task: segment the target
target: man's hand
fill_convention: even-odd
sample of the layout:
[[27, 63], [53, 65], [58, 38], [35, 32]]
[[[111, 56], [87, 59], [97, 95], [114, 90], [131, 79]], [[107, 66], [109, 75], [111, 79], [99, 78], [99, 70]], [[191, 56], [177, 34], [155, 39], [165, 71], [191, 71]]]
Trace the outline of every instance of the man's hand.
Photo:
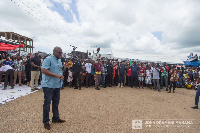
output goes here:
[[64, 76], [60, 75], [59, 75], [56, 77], [62, 80], [64, 80]]

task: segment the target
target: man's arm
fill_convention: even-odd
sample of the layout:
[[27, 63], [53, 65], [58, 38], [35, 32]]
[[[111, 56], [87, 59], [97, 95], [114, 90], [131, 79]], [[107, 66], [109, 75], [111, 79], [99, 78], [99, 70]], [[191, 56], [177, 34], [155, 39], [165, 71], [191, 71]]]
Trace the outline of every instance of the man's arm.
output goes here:
[[64, 76], [53, 73], [46, 69], [42, 68], [41, 67], [41, 72], [48, 76], [50, 76], [58, 78], [62, 80], [64, 80]]
[[40, 68], [40, 66], [35, 65], [34, 62], [31, 62], [31, 64], [33, 67], [37, 67]]
[[40, 66], [36, 65], [34, 62], [34, 58], [31, 58], [31, 66], [36, 67], [38, 67], [38, 70], [41, 66], [41, 62], [40, 61]]

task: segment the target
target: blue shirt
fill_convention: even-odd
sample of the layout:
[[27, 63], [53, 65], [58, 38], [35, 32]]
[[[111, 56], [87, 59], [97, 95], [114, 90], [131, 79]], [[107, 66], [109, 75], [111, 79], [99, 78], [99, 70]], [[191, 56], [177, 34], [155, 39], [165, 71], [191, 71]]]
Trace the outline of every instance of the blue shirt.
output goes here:
[[13, 61], [12, 60], [6, 61], [7, 60], [3, 61], [3, 65], [7, 65], [12, 66], [13, 65]]
[[138, 75], [138, 71], [140, 71], [139, 67], [136, 65], [132, 65], [130, 66], [131, 70], [131, 75]]
[[[62, 68], [62, 64], [61, 59], [57, 59], [54, 55], [50, 55], [52, 56], [49, 56], [44, 60], [42, 64], [42, 68], [46, 69], [53, 73], [61, 75], [63, 75]], [[60, 79], [52, 76], [48, 76], [43, 73], [42, 72], [42, 76], [41, 87], [56, 88], [58, 88], [62, 87], [63, 81]]]
[[119, 67], [119, 74], [123, 76], [125, 73], [125, 66], [123, 65], [119, 65], [118, 69]]

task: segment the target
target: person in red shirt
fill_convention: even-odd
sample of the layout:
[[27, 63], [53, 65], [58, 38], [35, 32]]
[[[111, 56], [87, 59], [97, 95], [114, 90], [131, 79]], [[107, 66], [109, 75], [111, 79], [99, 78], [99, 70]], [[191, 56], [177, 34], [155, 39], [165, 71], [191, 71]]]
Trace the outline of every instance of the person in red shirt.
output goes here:
[[145, 70], [146, 70], [142, 62], [139, 67], [140, 70], [139, 75], [139, 89], [141, 84], [142, 84], [142, 88], [143, 88], [143, 84], [145, 75]]
[[95, 71], [96, 69], [94, 77], [95, 81], [95, 88], [96, 90], [100, 90], [99, 86], [101, 75], [101, 69], [102, 63], [101, 65], [100, 59], [98, 59], [98, 63], [95, 63], [93, 67], [95, 67]]
[[130, 88], [131, 84], [131, 70], [130, 63], [128, 63], [127, 68], [127, 83], [129, 84], [127, 84]]

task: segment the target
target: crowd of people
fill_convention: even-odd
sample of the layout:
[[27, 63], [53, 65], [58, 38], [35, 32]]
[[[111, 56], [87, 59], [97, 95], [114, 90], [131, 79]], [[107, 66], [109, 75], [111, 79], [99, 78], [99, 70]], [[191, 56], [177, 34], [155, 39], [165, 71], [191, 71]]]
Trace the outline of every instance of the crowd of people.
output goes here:
[[4, 81], [4, 86], [3, 90], [7, 89], [8, 84], [13, 89], [17, 83], [20, 87], [23, 84], [30, 86], [32, 91], [39, 90], [38, 85], [40, 83], [44, 94], [43, 115], [43, 119], [44, 129], [51, 130], [49, 115], [51, 102], [52, 100], [52, 111], [53, 113], [52, 122], [62, 123], [67, 121], [59, 118], [59, 113], [58, 108], [60, 97], [60, 90], [68, 86], [73, 87], [80, 90], [84, 87], [93, 87], [97, 90], [100, 90], [100, 86], [104, 88], [113, 86], [120, 87], [142, 88], [146, 87], [150, 89], [153, 89], [158, 91], [165, 90], [169, 93], [175, 93], [175, 88], [180, 88], [185, 87], [191, 89], [197, 89], [195, 99], [195, 106], [191, 107], [194, 109], [198, 109], [199, 98], [200, 94], [200, 74], [199, 67], [187, 67], [176, 65], [170, 65], [165, 63], [143, 62], [138, 62], [126, 60], [116, 59], [98, 58], [96, 60], [88, 59], [80, 59], [77, 57], [70, 59], [62, 58], [62, 49], [59, 47], [55, 47], [53, 50], [53, 55], [49, 55], [48, 57], [40, 57], [36, 52], [33, 57], [27, 56], [26, 58], [18, 56], [13, 57], [6, 54], [4, 56], [0, 55], [0, 81]]
[[[100, 87], [110, 87], [114, 86], [121, 87], [132, 87], [141, 88], [148, 87], [148, 88], [160, 91], [165, 87], [165, 90], [169, 92], [175, 92], [175, 88], [179, 88], [186, 87], [184, 88], [194, 89], [198, 83], [200, 72], [198, 67], [186, 67], [178, 65], [171, 65], [164, 63], [156, 63], [138, 62], [125, 60], [120, 61], [112, 59], [103, 58], [95, 60], [89, 59], [80, 59], [77, 57], [69, 59], [63, 58], [62, 61], [64, 80], [63, 88], [67, 86], [77, 89], [81, 90], [82, 87], [90, 87], [94, 86], [96, 90], [100, 90]], [[40, 69], [43, 61], [45, 57], [41, 58], [36, 52], [34, 57], [27, 56], [25, 59], [20, 56], [8, 56], [8, 55], [3, 58], [3, 56], [0, 56], [1, 66], [1, 74], [0, 78], [5, 81], [4, 85], [4, 89], [6, 89], [8, 84], [14, 89], [15, 84], [19, 84], [20, 87], [23, 84], [30, 86], [32, 91], [39, 89], [37, 85], [41, 83], [42, 75]]]

